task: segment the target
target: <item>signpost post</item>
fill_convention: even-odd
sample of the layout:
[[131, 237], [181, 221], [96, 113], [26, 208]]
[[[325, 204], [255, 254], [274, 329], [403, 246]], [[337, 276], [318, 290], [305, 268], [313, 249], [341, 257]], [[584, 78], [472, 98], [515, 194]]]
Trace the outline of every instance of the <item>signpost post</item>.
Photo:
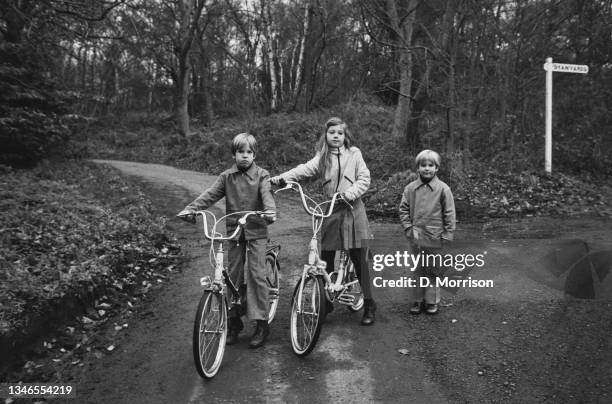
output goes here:
[[589, 69], [587, 65], [563, 64], [557, 63], [553, 63], [552, 58], [546, 58], [546, 63], [542, 66], [546, 72], [546, 89], [545, 122], [545, 169], [546, 173], [551, 173], [552, 169], [552, 96], [553, 72], [561, 72], [572, 73], [587, 74]]

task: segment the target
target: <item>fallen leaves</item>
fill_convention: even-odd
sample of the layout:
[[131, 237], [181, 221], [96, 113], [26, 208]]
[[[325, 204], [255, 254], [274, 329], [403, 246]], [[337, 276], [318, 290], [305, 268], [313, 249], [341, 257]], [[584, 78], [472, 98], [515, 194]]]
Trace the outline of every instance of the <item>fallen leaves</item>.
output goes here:
[[[22, 343], [27, 342], [29, 330], [34, 318], [53, 319], [55, 306], [63, 304], [64, 298], [77, 296], [88, 307], [85, 313], [74, 313], [79, 322], [63, 327], [66, 334], [80, 339], [79, 332], [95, 328], [104, 323], [118, 311], [131, 309], [133, 305], [129, 300], [135, 294], [143, 295], [167, 278], [178, 261], [179, 249], [172, 235], [166, 234], [165, 220], [153, 214], [152, 204], [135, 185], [125, 180], [112, 169], [80, 162], [71, 162], [0, 174], [0, 221], [3, 225], [0, 234], [0, 335]], [[54, 343], [47, 341], [50, 346], [41, 348], [53, 352], [61, 358], [73, 349], [67, 346], [56, 347]], [[67, 314], [66, 310], [80, 310], [77, 304], [63, 309], [61, 314]], [[120, 307], [115, 302], [124, 301], [127, 296], [128, 307]], [[100, 297], [100, 291], [104, 291], [109, 295]], [[55, 326], [54, 320], [49, 320], [49, 326]], [[128, 327], [125, 322], [120, 329]]]
[[[496, 218], [541, 215], [568, 215], [597, 214], [603, 216], [612, 216], [612, 210], [609, 201], [599, 184], [560, 173], [548, 175], [539, 172], [501, 173], [492, 170], [465, 175], [459, 177], [455, 176], [451, 181], [447, 178], [440, 178], [450, 186], [454, 196], [458, 217], [465, 220], [474, 217], [485, 217]], [[398, 208], [403, 190], [406, 185], [418, 177], [413, 171], [410, 170], [396, 173], [384, 181], [375, 181], [374, 187], [378, 191], [367, 196], [368, 213], [378, 216], [398, 218]]]

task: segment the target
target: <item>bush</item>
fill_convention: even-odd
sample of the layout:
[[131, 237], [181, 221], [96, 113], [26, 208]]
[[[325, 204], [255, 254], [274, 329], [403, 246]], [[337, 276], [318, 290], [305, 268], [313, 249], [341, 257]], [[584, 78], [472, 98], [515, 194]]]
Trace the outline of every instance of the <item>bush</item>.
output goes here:
[[45, 157], [56, 151], [68, 141], [68, 129], [59, 116], [63, 111], [63, 102], [59, 94], [54, 88], [51, 82], [42, 75], [41, 65], [37, 57], [27, 45], [19, 45], [3, 42], [0, 46], [0, 119], [0, 164], [15, 166], [32, 166]]

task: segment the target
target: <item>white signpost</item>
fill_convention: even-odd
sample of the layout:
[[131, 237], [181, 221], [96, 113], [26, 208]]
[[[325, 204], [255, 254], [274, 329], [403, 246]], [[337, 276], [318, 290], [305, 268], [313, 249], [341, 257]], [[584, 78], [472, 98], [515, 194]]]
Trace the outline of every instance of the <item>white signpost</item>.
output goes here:
[[552, 169], [552, 94], [553, 72], [578, 73], [583, 74], [587, 74], [589, 69], [587, 65], [564, 64], [558, 63], [553, 63], [552, 58], [547, 58], [543, 67], [546, 72], [546, 81], [545, 132], [545, 169], [546, 173], [551, 173]]

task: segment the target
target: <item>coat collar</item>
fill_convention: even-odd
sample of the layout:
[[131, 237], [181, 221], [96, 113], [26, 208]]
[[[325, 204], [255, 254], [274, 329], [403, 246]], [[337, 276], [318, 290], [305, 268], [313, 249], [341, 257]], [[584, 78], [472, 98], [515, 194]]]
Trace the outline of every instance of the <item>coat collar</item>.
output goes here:
[[418, 188], [425, 185], [429, 187], [429, 188], [433, 190], [438, 184], [440, 181], [436, 175], [428, 182], [426, 183], [421, 180], [420, 175], [419, 176], [417, 180], [417, 184], [416, 188]]
[[[257, 167], [255, 163], [256, 162], [253, 162], [247, 171], [244, 172], [251, 180], [254, 179], [257, 171]], [[238, 168], [236, 164], [233, 164], [229, 171], [230, 174], [241, 172]]]
[[338, 148], [336, 148], [330, 149], [330, 153], [335, 155], [339, 154], [341, 155], [346, 153], [347, 149], [344, 145], [343, 145]]

